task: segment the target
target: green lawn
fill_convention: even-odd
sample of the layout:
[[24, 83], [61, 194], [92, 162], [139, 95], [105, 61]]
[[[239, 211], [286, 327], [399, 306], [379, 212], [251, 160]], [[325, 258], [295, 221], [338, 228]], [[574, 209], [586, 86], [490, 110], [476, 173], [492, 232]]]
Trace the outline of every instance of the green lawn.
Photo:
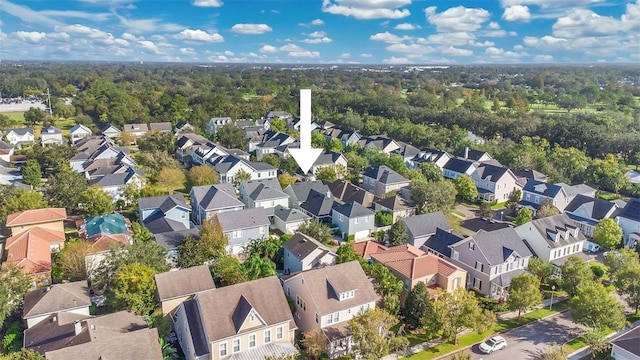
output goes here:
[[619, 199], [622, 197], [619, 194], [611, 193], [600, 191], [598, 191], [596, 197], [597, 195], [597, 198], [608, 201]]
[[[582, 336], [580, 336], [566, 343], [563, 347], [566, 354], [571, 353], [580, 349], [588, 345], [587, 344]], [[640, 314], [630, 314], [626, 316], [628, 322], [631, 323], [640, 320]], [[610, 331], [611, 335], [615, 331]]]
[[462, 218], [466, 218], [466, 215], [463, 213], [454, 209], [450, 212], [461, 217]]
[[7, 116], [10, 120], [10, 124], [7, 125], [10, 127], [19, 127], [23, 125], [24, 123], [24, 112], [4, 112], [0, 114], [3, 115]]
[[502, 203], [497, 203], [491, 206], [492, 211], [493, 210], [497, 210], [504, 209], [505, 207], [506, 202], [500, 202]]

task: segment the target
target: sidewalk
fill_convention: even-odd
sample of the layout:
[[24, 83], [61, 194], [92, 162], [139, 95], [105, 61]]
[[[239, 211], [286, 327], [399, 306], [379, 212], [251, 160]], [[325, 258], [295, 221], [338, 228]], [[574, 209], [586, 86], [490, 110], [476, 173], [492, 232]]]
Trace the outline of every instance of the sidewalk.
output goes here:
[[[591, 354], [590, 347], [586, 346], [568, 355], [567, 360], [579, 360]], [[607, 339], [614, 338], [640, 325], [640, 319], [631, 324], [631, 327], [627, 327], [617, 332], [610, 334], [606, 336]]]
[[[441, 339], [435, 339], [433, 340], [415, 345], [408, 348], [404, 356], [400, 356], [395, 354], [388, 355], [382, 358], [382, 360], [396, 360], [406, 356], [412, 355], [419, 352], [442, 343]], [[498, 320], [507, 320], [514, 319], [518, 317], [518, 311], [503, 313], [502, 315], [498, 316]], [[551, 299], [544, 299], [542, 304], [538, 306], [531, 310], [532, 311], [536, 309], [545, 308], [549, 308], [551, 305]], [[564, 300], [568, 297], [566, 296], [553, 297], [553, 302], [554, 304]], [[465, 348], [461, 349], [458, 349], [449, 354], [443, 355], [436, 359], [447, 357], [452, 354], [467, 349]], [[473, 331], [472, 329], [466, 329], [459, 334], [463, 335]], [[523, 316], [526, 313], [522, 313]]]

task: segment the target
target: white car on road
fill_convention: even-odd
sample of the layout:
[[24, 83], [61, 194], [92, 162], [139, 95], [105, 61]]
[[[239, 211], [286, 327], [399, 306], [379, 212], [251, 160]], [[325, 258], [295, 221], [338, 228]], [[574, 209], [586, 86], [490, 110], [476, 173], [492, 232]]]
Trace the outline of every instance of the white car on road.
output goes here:
[[480, 344], [479, 349], [484, 353], [489, 354], [493, 352], [493, 351], [500, 350], [504, 349], [507, 345], [507, 343], [505, 339], [501, 336], [495, 336], [490, 338], [484, 342]]

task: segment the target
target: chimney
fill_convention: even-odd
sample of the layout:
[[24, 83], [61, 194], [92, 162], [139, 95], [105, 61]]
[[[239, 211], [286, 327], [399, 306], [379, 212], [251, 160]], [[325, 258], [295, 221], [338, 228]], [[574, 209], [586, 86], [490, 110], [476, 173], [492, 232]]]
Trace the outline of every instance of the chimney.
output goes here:
[[326, 192], [326, 198], [330, 199], [332, 198], [332, 194], [330, 190]]
[[80, 320], [76, 320], [74, 324], [75, 336], [79, 335], [82, 330], [82, 328]]
[[464, 150], [464, 158], [467, 159], [469, 158], [469, 147], [465, 147]]

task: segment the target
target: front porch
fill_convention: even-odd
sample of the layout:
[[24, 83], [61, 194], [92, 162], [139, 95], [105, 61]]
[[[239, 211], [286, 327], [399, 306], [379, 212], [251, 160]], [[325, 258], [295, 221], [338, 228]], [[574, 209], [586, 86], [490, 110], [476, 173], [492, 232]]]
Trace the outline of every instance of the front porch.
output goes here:
[[348, 327], [348, 322], [344, 322], [336, 325], [324, 328], [322, 330], [326, 337], [328, 343], [327, 350], [327, 354], [330, 359], [334, 359], [351, 353], [352, 347], [351, 334]]

